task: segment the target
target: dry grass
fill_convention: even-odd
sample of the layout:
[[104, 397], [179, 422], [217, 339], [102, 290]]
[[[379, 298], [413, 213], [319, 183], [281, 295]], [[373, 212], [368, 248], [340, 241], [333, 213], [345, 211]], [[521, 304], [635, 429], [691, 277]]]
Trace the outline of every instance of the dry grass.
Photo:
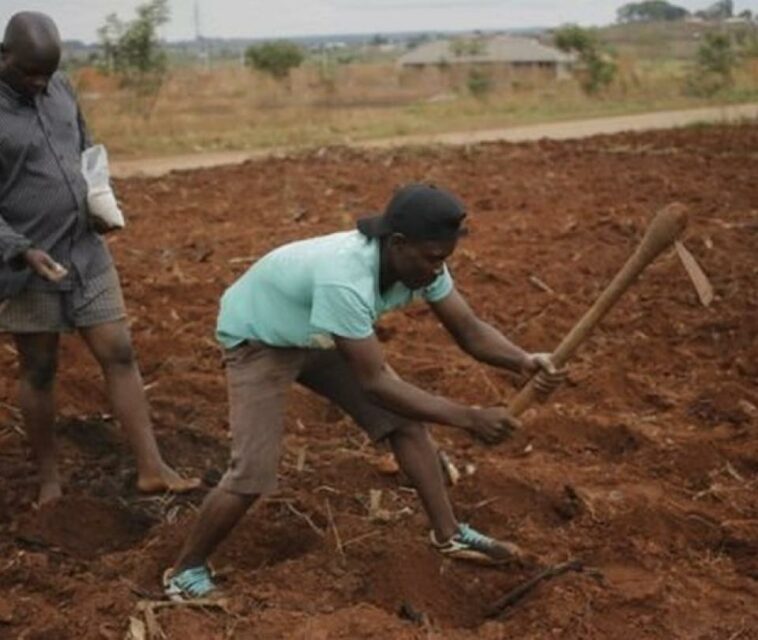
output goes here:
[[[550, 81], [533, 74], [515, 78], [501, 74], [486, 99], [477, 99], [467, 94], [465, 72], [434, 68], [421, 72], [402, 72], [390, 64], [361, 64], [338, 66], [309, 65], [297, 70], [286, 83], [239, 67], [225, 66], [208, 72], [190, 67], [170, 71], [156, 96], [140, 97], [132, 90], [121, 88], [115, 78], [103, 76], [91, 69], [81, 69], [75, 77], [84, 110], [97, 138], [108, 144], [113, 154], [121, 157], [205, 151], [330, 144], [400, 135], [502, 127], [519, 124], [704, 105], [715, 102], [683, 96], [682, 89], [687, 69], [682, 63], [643, 65], [622, 57], [618, 79], [606, 94], [592, 99], [582, 94], [574, 80]], [[740, 102], [758, 98], [758, 66], [742, 69], [735, 89], [715, 99], [719, 102]]]

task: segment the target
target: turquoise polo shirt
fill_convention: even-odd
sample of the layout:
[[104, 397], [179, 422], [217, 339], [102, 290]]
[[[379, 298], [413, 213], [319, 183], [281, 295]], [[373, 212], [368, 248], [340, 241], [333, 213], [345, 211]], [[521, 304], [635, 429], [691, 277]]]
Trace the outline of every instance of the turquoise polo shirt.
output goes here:
[[382, 315], [394, 309], [403, 307], [418, 299], [434, 302], [442, 300], [454, 289], [453, 280], [446, 266], [432, 284], [419, 290], [411, 290], [398, 281], [384, 293], [379, 289], [380, 241], [363, 236], [358, 230], [317, 237], [284, 245], [265, 255], [234, 283], [222, 296], [217, 326], [217, 338], [225, 348], [232, 348], [247, 340], [256, 340], [274, 347], [334, 348], [334, 336], [360, 340], [373, 334], [375, 324]]

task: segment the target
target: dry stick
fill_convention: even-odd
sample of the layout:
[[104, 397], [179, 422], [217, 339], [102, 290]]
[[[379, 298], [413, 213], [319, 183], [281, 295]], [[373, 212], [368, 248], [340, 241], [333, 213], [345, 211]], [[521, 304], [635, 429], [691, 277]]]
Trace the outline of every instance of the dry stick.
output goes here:
[[536, 275], [531, 275], [527, 278], [531, 284], [542, 291], [551, 295], [555, 295], [555, 291], [548, 285]]
[[474, 512], [499, 500], [501, 498], [498, 496], [482, 500], [472, 506], [468, 511], [469, 515]]
[[160, 601], [161, 598], [164, 597], [162, 593], [144, 589], [126, 578], [123, 578], [119, 581], [126, 586], [132, 593], [140, 598], [140, 602], [145, 601]]
[[707, 307], [713, 302], [714, 296], [714, 291], [712, 285], [695, 258], [689, 251], [682, 242], [678, 241], [675, 244], [676, 251], [687, 273], [695, 288], [699, 299], [702, 305]]
[[495, 396], [495, 402], [499, 403], [503, 403], [504, 399], [503, 394], [501, 388], [496, 385], [488, 374], [486, 370], [483, 366], [476, 364], [475, 368], [477, 372], [484, 381], [486, 385], [489, 389]]
[[154, 608], [150, 606], [145, 606], [142, 610], [144, 616], [148, 634], [149, 640], [166, 640], [167, 636], [158, 622]]
[[348, 540], [343, 543], [343, 549], [353, 544], [355, 544], [364, 540], [378, 536], [383, 532], [375, 530], [360, 535]]
[[525, 327], [531, 324], [540, 318], [552, 308], [557, 301], [566, 302], [565, 298], [563, 296], [559, 297], [553, 297], [537, 311], [519, 321], [512, 329], [512, 333], [517, 334]]
[[230, 613], [227, 608], [228, 602], [223, 598], [217, 599], [198, 599], [182, 601], [140, 601], [137, 605], [138, 610], [143, 611], [147, 608], [155, 609], [172, 608], [179, 608], [183, 607], [192, 608], [214, 608], [222, 610], [225, 613]]
[[0, 400], [0, 407], [6, 410], [19, 419], [22, 415], [21, 411], [20, 409]]
[[325, 537], [326, 533], [317, 526], [313, 521], [309, 515], [305, 513], [298, 510], [290, 501], [284, 500], [283, 502], [292, 513], [297, 516], [303, 519], [310, 527], [315, 533], [321, 537]]
[[581, 560], [573, 559], [566, 562], [550, 566], [544, 569], [528, 580], [510, 591], [494, 603], [490, 608], [487, 614], [488, 617], [494, 617], [502, 614], [504, 610], [516, 603], [537, 586], [540, 582], [560, 575], [569, 571], [582, 571], [584, 567]]
[[333, 516], [329, 499], [327, 497], [326, 501], [327, 517], [334, 536], [337, 549], [344, 562], [346, 558], [341, 540], [341, 538], [334, 519]]

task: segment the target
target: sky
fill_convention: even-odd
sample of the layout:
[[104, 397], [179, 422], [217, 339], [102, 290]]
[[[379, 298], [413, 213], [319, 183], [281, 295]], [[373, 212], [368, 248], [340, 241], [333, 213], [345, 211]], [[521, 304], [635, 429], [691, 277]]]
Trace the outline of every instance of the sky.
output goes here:
[[[162, 30], [162, 36], [170, 41], [195, 38], [195, 4], [199, 18], [200, 34], [207, 37], [267, 38], [322, 34], [491, 29], [508, 29], [539, 26], [548, 27], [571, 22], [587, 26], [609, 24], [615, 20], [616, 11], [627, 0], [170, 0], [172, 19]], [[10, 16], [20, 10], [33, 10], [47, 13], [56, 21], [64, 39], [95, 42], [97, 29], [109, 13], [117, 13], [122, 20], [134, 17], [134, 8], [146, 0], [0, 0], [0, 24], [2, 29]], [[692, 10], [702, 9], [711, 4], [712, 0], [672, 0], [673, 4]], [[747, 8], [758, 14], [758, 0], [734, 0], [736, 13]]]

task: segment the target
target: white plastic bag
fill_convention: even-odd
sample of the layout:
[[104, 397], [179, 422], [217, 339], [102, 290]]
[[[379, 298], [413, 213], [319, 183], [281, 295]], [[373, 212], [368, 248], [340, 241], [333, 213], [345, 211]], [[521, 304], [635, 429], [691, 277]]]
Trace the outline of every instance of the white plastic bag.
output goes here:
[[101, 143], [88, 148], [82, 153], [82, 172], [88, 187], [87, 200], [89, 213], [110, 228], [119, 229], [125, 227], [125, 221], [110, 185], [110, 176], [106, 149]]

